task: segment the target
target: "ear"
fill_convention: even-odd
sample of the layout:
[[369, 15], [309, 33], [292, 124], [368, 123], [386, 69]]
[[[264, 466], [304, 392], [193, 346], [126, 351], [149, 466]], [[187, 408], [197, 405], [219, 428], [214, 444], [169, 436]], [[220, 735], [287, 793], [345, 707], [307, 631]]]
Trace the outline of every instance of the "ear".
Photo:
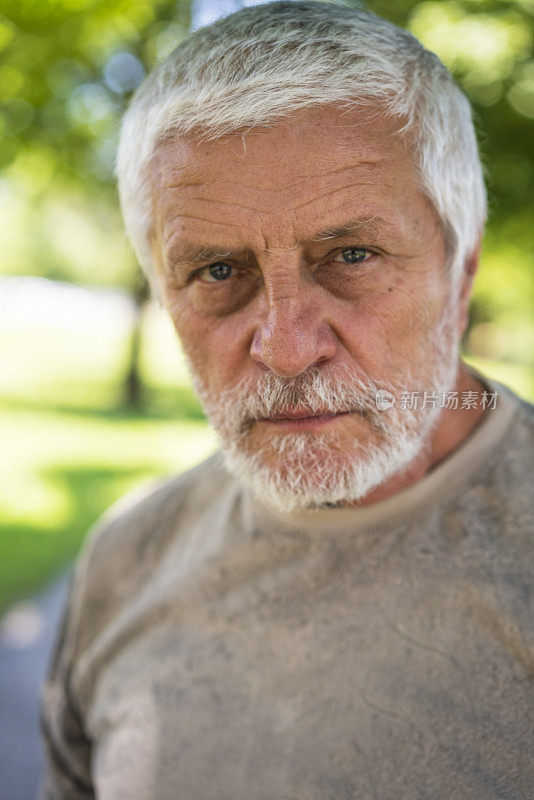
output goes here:
[[469, 306], [474, 280], [479, 264], [481, 245], [481, 238], [479, 239], [476, 246], [472, 252], [466, 259], [463, 268], [458, 298], [459, 314], [459, 330], [460, 336], [463, 336], [468, 324], [469, 313]]

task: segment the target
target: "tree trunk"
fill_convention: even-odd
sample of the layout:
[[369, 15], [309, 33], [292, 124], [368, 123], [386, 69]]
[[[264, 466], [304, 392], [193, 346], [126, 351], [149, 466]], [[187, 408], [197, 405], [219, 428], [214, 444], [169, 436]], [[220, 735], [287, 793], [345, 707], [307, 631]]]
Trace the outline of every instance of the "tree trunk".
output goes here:
[[129, 350], [129, 361], [124, 384], [124, 401], [127, 407], [140, 409], [143, 405], [143, 389], [139, 366], [142, 339], [143, 317], [144, 308], [149, 295], [148, 284], [143, 274], [139, 272], [131, 295], [134, 305], [134, 317], [130, 339]]

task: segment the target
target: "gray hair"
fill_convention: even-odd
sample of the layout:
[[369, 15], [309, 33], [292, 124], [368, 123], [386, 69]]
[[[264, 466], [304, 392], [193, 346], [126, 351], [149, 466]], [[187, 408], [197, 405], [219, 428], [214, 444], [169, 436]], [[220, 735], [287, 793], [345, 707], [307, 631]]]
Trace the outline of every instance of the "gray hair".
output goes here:
[[383, 19], [360, 9], [306, 0], [302, 2], [275, 2], [243, 9], [191, 34], [152, 72], [136, 92], [123, 120], [117, 162], [120, 198], [127, 231], [141, 265], [150, 279], [155, 277], [149, 240], [152, 224], [150, 164], [158, 143], [169, 136], [192, 134], [211, 139], [280, 120], [297, 109], [335, 104], [347, 110], [368, 103], [379, 104], [386, 113], [399, 120], [399, 135], [410, 136], [422, 191], [431, 200], [442, 221], [453, 279], [459, 279], [466, 259], [475, 249], [486, 219], [486, 195], [469, 102], [439, 59], [408, 32]]

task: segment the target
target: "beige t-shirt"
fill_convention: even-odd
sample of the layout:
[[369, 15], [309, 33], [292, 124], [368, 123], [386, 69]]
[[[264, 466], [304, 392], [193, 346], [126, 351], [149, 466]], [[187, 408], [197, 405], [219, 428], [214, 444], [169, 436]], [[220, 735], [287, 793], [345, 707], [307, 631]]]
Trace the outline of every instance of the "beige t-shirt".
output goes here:
[[491, 386], [501, 393], [496, 410], [489, 412], [465, 443], [419, 482], [382, 502], [362, 508], [283, 514], [263, 506], [226, 473], [218, 456], [113, 513], [90, 539], [78, 565], [68, 611], [44, 699], [44, 727], [49, 763], [42, 796], [48, 800], [325, 800], [530, 800], [534, 795], [534, 649], [532, 480], [534, 427], [532, 409], [502, 387]]

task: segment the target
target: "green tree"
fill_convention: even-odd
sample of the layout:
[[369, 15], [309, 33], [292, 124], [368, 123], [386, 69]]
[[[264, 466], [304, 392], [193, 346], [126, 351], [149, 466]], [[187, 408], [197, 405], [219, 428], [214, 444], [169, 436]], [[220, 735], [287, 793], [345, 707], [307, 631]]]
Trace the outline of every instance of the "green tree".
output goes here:
[[80, 283], [119, 286], [129, 291], [138, 313], [132, 331], [130, 364], [125, 379], [125, 400], [136, 405], [140, 400], [140, 382], [137, 366], [142, 308], [149, 292], [123, 236], [113, 175], [114, 159], [120, 117], [129, 97], [148, 70], [179, 42], [189, 28], [189, 2], [124, 0], [0, 0], [0, 169], [3, 179], [3, 245], [0, 267], [5, 273], [27, 273]]

